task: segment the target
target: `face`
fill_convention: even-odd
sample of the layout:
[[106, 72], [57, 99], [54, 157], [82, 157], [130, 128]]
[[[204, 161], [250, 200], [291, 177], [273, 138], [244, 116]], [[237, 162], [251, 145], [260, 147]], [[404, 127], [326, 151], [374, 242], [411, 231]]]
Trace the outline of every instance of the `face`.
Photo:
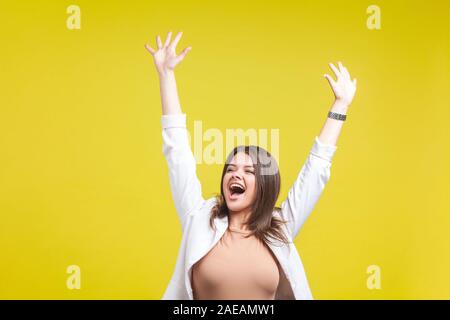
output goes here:
[[225, 200], [230, 211], [237, 212], [250, 208], [256, 198], [256, 182], [255, 169], [251, 157], [244, 152], [238, 152], [233, 158], [229, 164], [223, 178], [223, 189]]

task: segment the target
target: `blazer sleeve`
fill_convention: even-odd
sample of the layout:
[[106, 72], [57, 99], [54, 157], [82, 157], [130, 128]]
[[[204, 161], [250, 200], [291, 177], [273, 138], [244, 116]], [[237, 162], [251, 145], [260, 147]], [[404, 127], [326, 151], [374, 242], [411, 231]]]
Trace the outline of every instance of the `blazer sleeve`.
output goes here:
[[174, 114], [162, 115], [161, 119], [163, 144], [162, 150], [168, 166], [170, 185], [172, 195], [179, 220], [183, 230], [188, 216], [193, 210], [202, 206], [205, 200], [202, 195], [201, 185], [196, 174], [196, 162], [189, 144], [187, 128], [186, 127], [186, 114], [182, 113], [180, 114]]
[[293, 185], [288, 192], [287, 198], [281, 203], [281, 214], [284, 220], [288, 220], [287, 227], [293, 239], [297, 236], [301, 227], [308, 217], [313, 209], [330, 177], [330, 170], [332, 158], [338, 146], [331, 145], [322, 143], [316, 135], [314, 143], [304, 164]]

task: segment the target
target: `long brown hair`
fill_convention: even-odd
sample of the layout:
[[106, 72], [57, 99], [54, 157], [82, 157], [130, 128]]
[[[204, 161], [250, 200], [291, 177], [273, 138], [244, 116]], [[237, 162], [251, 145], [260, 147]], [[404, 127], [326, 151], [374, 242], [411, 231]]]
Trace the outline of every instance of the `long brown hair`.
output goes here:
[[252, 211], [248, 219], [245, 223], [251, 232], [245, 237], [249, 237], [253, 235], [260, 240], [268, 244], [270, 242], [270, 238], [278, 240], [286, 244], [290, 243], [282, 229], [282, 225], [287, 222], [278, 218], [273, 216], [273, 210], [280, 212], [281, 208], [275, 206], [277, 200], [279, 195], [281, 183], [279, 169], [276, 161], [268, 151], [261, 147], [252, 145], [242, 146], [236, 147], [229, 153], [222, 172], [220, 187], [221, 193], [216, 195], [217, 202], [211, 210], [210, 225], [215, 231], [214, 218], [223, 218], [229, 214], [229, 211], [225, 199], [223, 187], [223, 179], [229, 165], [235, 155], [239, 152], [244, 152], [251, 157], [255, 171], [256, 189], [256, 198], [252, 206]]

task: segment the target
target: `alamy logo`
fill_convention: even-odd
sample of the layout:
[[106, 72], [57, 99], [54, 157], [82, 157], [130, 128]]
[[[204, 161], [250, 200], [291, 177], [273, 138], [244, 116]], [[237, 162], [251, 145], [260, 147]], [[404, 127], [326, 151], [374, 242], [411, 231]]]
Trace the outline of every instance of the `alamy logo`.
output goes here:
[[66, 12], [67, 14], [71, 14], [71, 15], [67, 17], [66, 23], [66, 27], [70, 30], [79, 29], [81, 29], [81, 11], [79, 6], [75, 5], [71, 5], [67, 7]]
[[[225, 134], [220, 130], [216, 128], [209, 128], [203, 131], [203, 125], [202, 121], [194, 121], [193, 141], [188, 131], [188, 136], [197, 164], [224, 164], [229, 153], [236, 147], [246, 145], [250, 145], [259, 146], [267, 150], [278, 165], [274, 164], [265, 152], [258, 152], [258, 154], [254, 154], [254, 159], [261, 163], [261, 174], [268, 175], [277, 173], [279, 162], [279, 129], [253, 128], [244, 129], [240, 128], [226, 129]], [[270, 141], [270, 151], [269, 148], [269, 139]]]
[[66, 281], [66, 285], [69, 290], [77, 289], [81, 289], [81, 270], [79, 266], [77, 265], [69, 265], [66, 271], [69, 276]]
[[368, 5], [366, 12], [371, 15], [369, 16], [368, 17], [366, 23], [367, 28], [370, 30], [380, 30], [381, 28], [381, 10], [379, 6], [375, 5], [370, 5], [369, 7]]
[[381, 268], [377, 265], [371, 265], [367, 267], [367, 274], [369, 274], [369, 276], [367, 279], [366, 284], [368, 289], [371, 290], [377, 289], [381, 289]]

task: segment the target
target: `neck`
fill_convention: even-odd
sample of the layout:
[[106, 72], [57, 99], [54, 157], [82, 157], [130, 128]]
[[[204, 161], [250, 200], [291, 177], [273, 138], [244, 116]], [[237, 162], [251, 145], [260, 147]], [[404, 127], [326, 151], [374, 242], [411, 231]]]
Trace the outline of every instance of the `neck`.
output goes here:
[[240, 211], [233, 211], [229, 210], [229, 216], [228, 214], [229, 221], [229, 225], [231, 228], [243, 230], [248, 230], [248, 226], [244, 224], [250, 216], [251, 214], [251, 208], [246, 208]]

